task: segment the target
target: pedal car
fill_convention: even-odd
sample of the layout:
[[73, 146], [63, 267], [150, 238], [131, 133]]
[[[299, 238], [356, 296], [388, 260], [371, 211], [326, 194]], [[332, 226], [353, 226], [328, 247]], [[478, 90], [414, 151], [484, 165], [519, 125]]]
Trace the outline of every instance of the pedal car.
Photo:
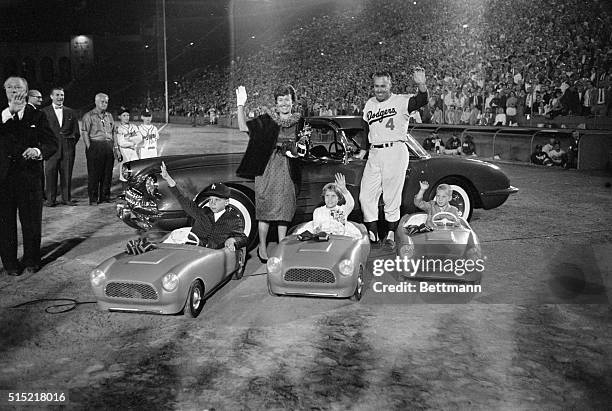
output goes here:
[[329, 234], [326, 239], [316, 235], [305, 241], [300, 241], [297, 234], [311, 222], [300, 225], [289, 235], [282, 240], [267, 262], [267, 279], [268, 289], [271, 295], [292, 295], [349, 298], [357, 302], [362, 298], [364, 287], [364, 272], [368, 256], [370, 252], [370, 244], [364, 225], [347, 222], [347, 224], [354, 224], [358, 231], [358, 237]]
[[401, 275], [417, 280], [434, 280], [480, 284], [484, 268], [480, 243], [476, 234], [464, 218], [457, 217], [450, 213], [442, 212], [436, 214], [432, 217], [433, 227], [426, 227], [427, 213], [419, 213], [406, 215], [401, 218], [395, 235], [396, 243], [396, 254], [402, 259], [406, 258], [412, 259], [415, 264], [421, 262], [415, 272], [411, 264], [408, 270]]
[[157, 244], [153, 250], [132, 256], [124, 252], [108, 259], [95, 268], [90, 275], [90, 282], [100, 308], [112, 311], [130, 311], [169, 314], [183, 313], [195, 319], [202, 310], [206, 298], [233, 278], [240, 279], [244, 273], [245, 263], [245, 250], [211, 249], [199, 246], [200, 241], [196, 235], [190, 231], [192, 227], [185, 227], [172, 231], [162, 243]]

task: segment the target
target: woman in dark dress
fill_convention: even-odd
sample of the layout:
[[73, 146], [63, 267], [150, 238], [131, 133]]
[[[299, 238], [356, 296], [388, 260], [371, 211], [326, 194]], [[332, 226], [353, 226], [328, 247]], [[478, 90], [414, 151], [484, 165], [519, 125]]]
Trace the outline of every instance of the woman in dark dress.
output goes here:
[[246, 90], [242, 85], [236, 90], [237, 100], [237, 115], [239, 130], [248, 133], [250, 139], [245, 154], [237, 171], [238, 175], [255, 179], [255, 202], [259, 239], [258, 257], [264, 263], [268, 257], [266, 239], [271, 221], [277, 223], [279, 242], [285, 237], [288, 223], [292, 220], [296, 209], [296, 187], [299, 183], [299, 165], [297, 159], [286, 157], [287, 144], [294, 144], [297, 140], [304, 123], [303, 119], [299, 113], [292, 113], [292, 108], [296, 101], [295, 90], [289, 85], [277, 88], [274, 94], [276, 106], [270, 113], [263, 114], [247, 122], [244, 109], [247, 98]]

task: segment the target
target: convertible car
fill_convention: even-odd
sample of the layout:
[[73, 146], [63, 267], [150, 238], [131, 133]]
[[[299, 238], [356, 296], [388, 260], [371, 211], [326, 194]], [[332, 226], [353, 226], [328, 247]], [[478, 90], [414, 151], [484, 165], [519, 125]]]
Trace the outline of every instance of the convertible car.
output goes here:
[[480, 284], [484, 267], [484, 263], [479, 239], [466, 220], [462, 218], [457, 218], [453, 213], [441, 212], [432, 217], [433, 227], [426, 227], [427, 214], [421, 213], [406, 215], [401, 218], [396, 231], [396, 254], [402, 259], [406, 258], [420, 263], [415, 271], [413, 264], [402, 276], [416, 280], [434, 280]]
[[[284, 238], [267, 261], [267, 279], [268, 289], [271, 295], [294, 295], [344, 298], [349, 297], [356, 302], [362, 299], [364, 285], [364, 272], [370, 251], [370, 244], [365, 227], [361, 224], [355, 224], [360, 233], [359, 237], [354, 237], [331, 234], [322, 239], [318, 235], [305, 237], [304, 234], [291, 234]], [[300, 233], [304, 224], [295, 228], [295, 233]]]
[[175, 314], [181, 312], [189, 317], [196, 318], [201, 312], [206, 298], [233, 278], [241, 279], [245, 268], [245, 250], [211, 249], [199, 246], [199, 240], [188, 226], [172, 231], [163, 242], [156, 245], [155, 249], [139, 254], [121, 253], [104, 261], [90, 273], [90, 283], [100, 308], [111, 311], [127, 311], [166, 314]]
[[[132, 227], [143, 230], [169, 231], [189, 224], [188, 218], [160, 175], [160, 163], [164, 160], [170, 173], [185, 192], [202, 206], [208, 200], [203, 194], [212, 182], [223, 181], [231, 190], [231, 202], [241, 213], [244, 219], [245, 233], [249, 239], [249, 250], [256, 246], [257, 226], [255, 221], [254, 192], [254, 181], [236, 176], [235, 172], [244, 153], [225, 154], [194, 154], [146, 159], [125, 163], [121, 171], [128, 181], [128, 186], [124, 193], [125, 202], [117, 205], [117, 216]], [[419, 180], [429, 180], [430, 188], [425, 194], [425, 199], [432, 199], [439, 183], [449, 183], [453, 190], [452, 204], [459, 209], [463, 217], [469, 220], [475, 208], [492, 209], [504, 203], [509, 195], [518, 191], [498, 166], [478, 159], [450, 157], [431, 157], [412, 136], [408, 134], [407, 143], [410, 154], [410, 161], [403, 192], [401, 214], [417, 212], [413, 204], [413, 198], [419, 188]], [[292, 225], [309, 220], [314, 209], [321, 204], [320, 190], [326, 183], [334, 181], [334, 175], [339, 172], [345, 174], [347, 187], [355, 199], [359, 198], [360, 183], [366, 160], [355, 157], [366, 141], [360, 117], [348, 116], [331, 117], [313, 117], [305, 119], [313, 129], [306, 156], [302, 158], [302, 179], [297, 198], [297, 211]], [[351, 221], [363, 221], [358, 200], [350, 217]]]

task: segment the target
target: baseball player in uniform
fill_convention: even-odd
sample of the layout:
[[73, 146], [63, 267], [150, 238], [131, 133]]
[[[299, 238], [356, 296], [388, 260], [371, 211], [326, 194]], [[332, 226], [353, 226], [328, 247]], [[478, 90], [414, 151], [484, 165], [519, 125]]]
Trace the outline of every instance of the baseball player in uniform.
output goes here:
[[[403, 187], [409, 160], [409, 153], [406, 143], [406, 136], [409, 123], [409, 113], [427, 104], [428, 98], [425, 73], [422, 68], [416, 68], [413, 74], [413, 79], [418, 86], [418, 93], [413, 97], [391, 93], [392, 78], [390, 72], [378, 72], [373, 75], [374, 96], [366, 102], [363, 112], [363, 119], [367, 126], [369, 141], [369, 156], [362, 176], [360, 191], [360, 201], [365, 224], [372, 242], [378, 242], [377, 222], [378, 218], [378, 202], [382, 193], [387, 232], [385, 242], [391, 247], [395, 247], [394, 232], [400, 218], [400, 209]], [[362, 150], [359, 155], [362, 159], [365, 155], [366, 151]]]

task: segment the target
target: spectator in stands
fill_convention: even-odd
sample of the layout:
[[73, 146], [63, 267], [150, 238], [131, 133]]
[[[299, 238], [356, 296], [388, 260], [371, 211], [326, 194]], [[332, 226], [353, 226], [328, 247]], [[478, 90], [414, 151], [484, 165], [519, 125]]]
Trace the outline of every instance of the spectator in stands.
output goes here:
[[581, 115], [581, 110], [580, 97], [577, 90], [575, 83], [572, 83], [568, 89], [566, 90], [561, 98], [561, 105], [567, 109], [567, 114], [572, 115]]
[[470, 103], [470, 110], [469, 114], [468, 123], [470, 125], [477, 125], [480, 119], [480, 112], [474, 102]]
[[507, 120], [505, 112], [503, 107], [499, 106], [498, 108], [497, 106], [497, 113], [494, 120], [494, 125], [497, 126], [505, 126]]
[[489, 126], [494, 124], [494, 118], [491, 107], [486, 107], [485, 112], [481, 117], [479, 124], [485, 126]]
[[549, 116], [551, 119], [559, 115], [563, 115], [563, 114], [567, 113], [567, 111], [563, 106], [561, 98], [562, 98], [562, 94], [560, 89], [557, 89], [553, 98], [551, 101], [551, 110], [550, 108]]
[[597, 96], [596, 91], [593, 86], [592, 82], [587, 80], [585, 89], [582, 98], [582, 115], [587, 117], [593, 114], [592, 110], [595, 105]]
[[531, 158], [531, 163], [538, 165], [552, 166], [554, 164], [548, 155], [548, 154], [543, 151], [542, 150], [543, 146], [539, 144], [535, 146], [535, 151], [532, 153]]
[[548, 154], [554, 165], [558, 166], [565, 167], [567, 163], [567, 156], [565, 151], [560, 148], [560, 144], [557, 140], [553, 147], [553, 149], [548, 152]]
[[461, 146], [461, 152], [463, 155], [472, 156], [476, 156], [475, 145], [472, 136], [468, 133], [464, 138], [464, 140]]
[[517, 102], [516, 93], [512, 90], [506, 102], [506, 115], [508, 126], [518, 126], [517, 117], [517, 108], [516, 110]]

